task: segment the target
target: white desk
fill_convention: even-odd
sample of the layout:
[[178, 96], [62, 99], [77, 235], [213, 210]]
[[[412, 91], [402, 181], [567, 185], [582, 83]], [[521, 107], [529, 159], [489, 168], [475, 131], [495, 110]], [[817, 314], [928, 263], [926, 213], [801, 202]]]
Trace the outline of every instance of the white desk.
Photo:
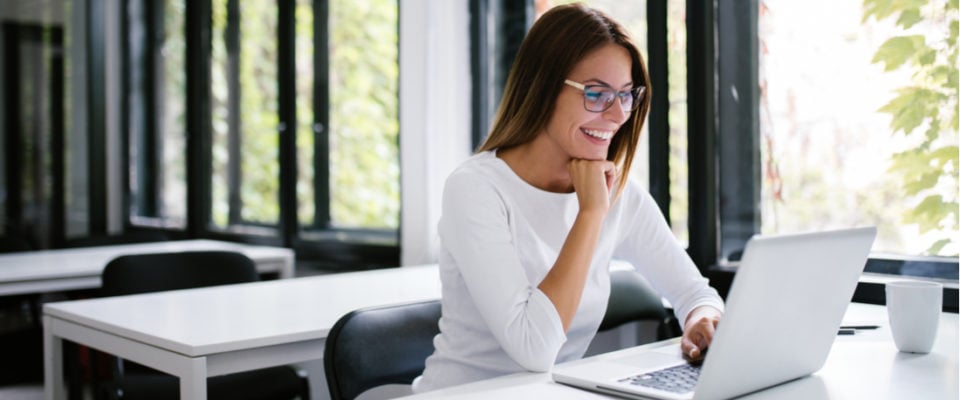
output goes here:
[[208, 240], [184, 240], [136, 244], [132, 244], [9, 253], [0, 255], [0, 296], [9, 295], [99, 288], [101, 284], [101, 273], [109, 261], [122, 255], [162, 252], [225, 250], [241, 252], [252, 259], [261, 273], [278, 273], [281, 278], [292, 278], [294, 274], [294, 253], [291, 249]]
[[267, 367], [321, 359], [326, 335], [337, 320], [349, 311], [365, 307], [440, 298], [440, 283], [436, 265], [430, 265], [259, 282], [166, 292], [45, 304], [43, 311], [45, 366], [45, 399], [61, 399], [65, 397], [62, 367], [62, 339], [67, 339], [180, 377], [182, 399], [206, 399], [206, 377]]
[[[847, 324], [879, 324], [882, 328], [874, 331], [863, 331], [851, 336], [838, 336], [824, 367], [811, 376], [743, 397], [743, 399], [795, 399], [799, 400], [838, 399], [958, 399], [958, 314], [942, 314], [939, 333], [933, 352], [926, 355], [899, 353], [896, 349], [888, 325], [885, 307], [852, 303], [844, 320]], [[542, 398], [561, 400], [572, 399], [609, 399], [616, 398], [554, 383], [548, 373], [521, 373], [403, 398], [410, 400], [445, 399], [496, 399], [500, 400]], [[582, 363], [618, 356], [636, 349], [626, 349], [573, 362]], [[652, 344], [645, 346], [667, 346], [677, 343], [676, 339]]]

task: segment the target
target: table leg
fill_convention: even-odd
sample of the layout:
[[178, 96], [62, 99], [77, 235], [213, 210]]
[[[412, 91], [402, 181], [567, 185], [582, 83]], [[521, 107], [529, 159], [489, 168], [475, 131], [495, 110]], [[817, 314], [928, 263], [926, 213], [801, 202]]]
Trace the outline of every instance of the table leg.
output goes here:
[[207, 396], [207, 379], [206, 358], [200, 357], [191, 360], [188, 365], [187, 371], [179, 377], [180, 381], [180, 398], [184, 400], [206, 400]]
[[52, 326], [53, 319], [47, 315], [42, 317], [43, 325], [44, 367], [44, 398], [54, 400], [62, 400], [66, 398], [66, 393], [63, 372], [63, 340], [53, 335]]

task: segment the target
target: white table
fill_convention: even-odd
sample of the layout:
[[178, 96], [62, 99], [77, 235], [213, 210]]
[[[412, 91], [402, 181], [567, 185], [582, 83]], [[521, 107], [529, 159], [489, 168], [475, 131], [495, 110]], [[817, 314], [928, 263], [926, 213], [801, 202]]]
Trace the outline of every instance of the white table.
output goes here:
[[101, 273], [109, 261], [121, 255], [167, 252], [219, 250], [237, 251], [246, 255], [254, 261], [260, 273], [278, 273], [281, 278], [292, 278], [294, 274], [294, 252], [290, 249], [277, 247], [261, 246], [210, 240], [183, 240], [146, 243], [8, 253], [0, 255], [0, 296], [22, 294], [99, 288], [101, 284]]
[[[958, 314], [942, 314], [937, 341], [933, 351], [926, 355], [900, 353], [896, 350], [888, 326], [885, 307], [855, 303], [850, 306], [844, 319], [845, 324], [872, 324], [881, 325], [880, 329], [873, 331], [863, 331], [851, 336], [838, 336], [824, 367], [811, 376], [771, 388], [742, 398], [747, 399], [795, 399], [799, 400], [838, 399], [958, 399]], [[572, 399], [612, 399], [616, 397], [585, 391], [553, 382], [549, 373], [521, 373], [406, 397], [407, 400], [448, 399], [496, 399], [500, 400], [542, 398], [561, 400]], [[573, 362], [588, 363], [633, 352], [640, 348], [633, 348], [604, 354]], [[676, 345], [677, 339], [649, 344], [643, 348]]]
[[179, 377], [182, 399], [206, 399], [206, 377], [267, 367], [321, 359], [326, 335], [337, 320], [349, 311], [364, 307], [436, 299], [440, 298], [440, 283], [436, 265], [429, 265], [268, 281], [175, 291], [45, 304], [43, 313], [45, 364], [45, 399], [61, 399], [65, 397], [62, 363], [62, 338], [140, 363]]

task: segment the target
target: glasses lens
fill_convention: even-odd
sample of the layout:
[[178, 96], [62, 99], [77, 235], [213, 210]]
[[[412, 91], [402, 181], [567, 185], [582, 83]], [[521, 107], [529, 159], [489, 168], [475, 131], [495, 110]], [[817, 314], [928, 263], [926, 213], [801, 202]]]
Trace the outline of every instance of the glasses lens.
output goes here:
[[635, 98], [632, 91], [630, 92], [621, 92], [617, 94], [620, 100], [620, 105], [622, 110], [627, 112], [632, 111], [634, 104], [636, 104]]
[[612, 89], [603, 87], [593, 86], [589, 86], [585, 88], [584, 93], [585, 106], [587, 110], [597, 112], [605, 111], [613, 102], [616, 97], [616, 93]]

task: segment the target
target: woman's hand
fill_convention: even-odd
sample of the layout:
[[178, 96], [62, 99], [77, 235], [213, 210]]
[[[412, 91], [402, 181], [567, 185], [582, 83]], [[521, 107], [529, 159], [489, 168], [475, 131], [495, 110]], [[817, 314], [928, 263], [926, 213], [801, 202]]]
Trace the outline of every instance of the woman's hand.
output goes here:
[[713, 307], [709, 306], [700, 306], [690, 312], [684, 325], [684, 332], [681, 341], [681, 350], [685, 358], [692, 362], [699, 362], [703, 360], [707, 349], [711, 343], [718, 323], [722, 315], [720, 311]]
[[600, 161], [596, 160], [572, 159], [567, 165], [575, 191], [577, 195], [581, 212], [586, 211], [598, 210], [604, 213], [610, 208], [610, 194], [618, 173], [617, 167], [613, 162], [604, 160]]

